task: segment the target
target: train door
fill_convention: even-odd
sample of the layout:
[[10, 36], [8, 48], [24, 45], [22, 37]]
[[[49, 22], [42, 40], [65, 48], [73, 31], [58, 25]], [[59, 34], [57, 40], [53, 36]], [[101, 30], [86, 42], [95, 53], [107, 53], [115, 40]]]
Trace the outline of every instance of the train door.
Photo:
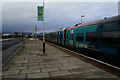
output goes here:
[[62, 39], [62, 34], [60, 30], [60, 46], [62, 42], [61, 43]]
[[63, 31], [60, 31], [60, 44], [62, 47], [63, 43]]
[[73, 29], [73, 47], [75, 50], [76, 46], [76, 36], [75, 29]]
[[59, 32], [56, 32], [57, 36], [57, 44], [59, 44], [58, 40], [59, 38]]
[[63, 32], [63, 45], [65, 48], [66, 36], [66, 29], [64, 29]]
[[65, 42], [65, 46], [68, 47], [69, 47], [70, 39], [70, 30], [66, 30], [66, 32], [65, 37], [66, 35]]
[[70, 32], [70, 47], [74, 48], [73, 47], [73, 29], [71, 29]]
[[60, 46], [60, 32], [58, 32], [58, 43]]

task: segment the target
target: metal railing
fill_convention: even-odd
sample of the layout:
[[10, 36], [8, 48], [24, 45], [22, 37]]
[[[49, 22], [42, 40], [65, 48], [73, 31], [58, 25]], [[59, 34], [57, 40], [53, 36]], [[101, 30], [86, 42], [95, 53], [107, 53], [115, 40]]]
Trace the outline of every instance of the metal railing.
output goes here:
[[23, 47], [25, 43], [25, 41], [23, 40], [14, 45], [5, 50], [2, 51], [2, 65], [3, 65], [13, 56], [22, 48], [23, 48]]

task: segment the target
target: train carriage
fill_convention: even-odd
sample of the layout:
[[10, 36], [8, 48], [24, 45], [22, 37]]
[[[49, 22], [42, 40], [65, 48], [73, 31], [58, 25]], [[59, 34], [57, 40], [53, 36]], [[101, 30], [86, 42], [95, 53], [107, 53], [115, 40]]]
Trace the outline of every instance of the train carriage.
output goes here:
[[[99, 57], [100, 55], [100, 59], [103, 55], [104, 56], [106, 57], [103, 59], [115, 61], [120, 61], [120, 15], [118, 16], [117, 16], [105, 19], [92, 22], [88, 23], [82, 24], [76, 27], [68, 28], [57, 31], [53, 33], [51, 33], [56, 35], [57, 36], [53, 39], [55, 39], [57, 40], [53, 43], [59, 44], [57, 45], [63, 46], [69, 48], [78, 52], [84, 52], [82, 53], [91, 52], [86, 54], [89, 54], [87, 55], [92, 54], [94, 56], [98, 55]], [[51, 36], [51, 37], [48, 38], [52, 38], [52, 36], [52, 35]]]
[[106, 23], [99, 26], [102, 27], [100, 37], [100, 48], [101, 52], [112, 55], [117, 56], [119, 56], [119, 52], [118, 52], [120, 48], [120, 21], [114, 21], [116, 22]]
[[74, 32], [75, 36], [75, 49], [76, 47], [79, 51], [80, 48], [90, 49], [93, 50], [91, 49], [96, 50], [94, 49], [98, 50], [96, 48], [98, 47], [94, 47], [98, 44], [97, 37], [97, 25], [92, 25], [94, 26], [90, 26], [78, 28], [75, 29], [75, 34]]

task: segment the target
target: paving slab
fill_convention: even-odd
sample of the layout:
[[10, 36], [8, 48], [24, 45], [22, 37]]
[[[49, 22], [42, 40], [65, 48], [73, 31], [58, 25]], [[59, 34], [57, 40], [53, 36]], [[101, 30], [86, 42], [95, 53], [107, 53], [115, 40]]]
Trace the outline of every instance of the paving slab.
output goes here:
[[20, 73], [20, 70], [13, 70], [15, 71], [11, 70], [12, 71], [7, 70], [9, 71], [4, 71], [3, 70], [2, 75], [11, 75], [15, 74], [15, 75]]
[[38, 62], [30, 62], [26, 63], [23, 63], [23, 66], [27, 66], [38, 65]]
[[52, 78], [56, 77], [61, 78], [117, 78], [117, 77], [111, 74], [96, 67], [86, 62], [76, 58], [59, 49], [48, 44], [46, 44], [46, 52], [44, 55], [42, 52], [42, 41], [38, 40], [31, 39], [27, 41], [24, 48], [23, 48], [17, 53], [4, 65], [2, 70], [3, 74], [2, 77], [5, 78], [39, 78]]
[[17, 60], [19, 61], [14, 61], [14, 63], [28, 63], [28, 60]]
[[33, 66], [28, 66], [28, 69], [32, 69], [41, 68], [45, 68], [45, 65], [31, 65]]
[[59, 67], [63, 65], [61, 64], [45, 64], [46, 68], [53, 67]]
[[30, 74], [27, 74], [27, 78], [49, 78], [50, 77], [48, 73], [34, 73]]
[[50, 72], [50, 76], [52, 77], [63, 76], [72, 74], [68, 71], [59, 71], [55, 72]]
[[16, 75], [6, 75], [2, 78], [26, 78], [26, 74], [18, 74]]
[[24, 69], [26, 70], [21, 70], [20, 74], [21, 72], [21, 74], [26, 73], [36, 73], [40, 72], [40, 69]]
[[53, 68], [44, 68], [43, 67], [42, 72], [48, 72], [59, 71], [59, 68], [55, 67], [51, 67]]
[[[8, 63], [10, 64], [6, 64], [5, 67], [9, 67], [16, 66], [21, 67], [22, 65], [22, 63]], [[3, 67], [4, 67], [4, 66], [3, 65]]]
[[27, 66], [19, 66], [15, 67], [14, 66], [10, 67], [7, 69], [15, 71], [16, 70], [27, 69]]

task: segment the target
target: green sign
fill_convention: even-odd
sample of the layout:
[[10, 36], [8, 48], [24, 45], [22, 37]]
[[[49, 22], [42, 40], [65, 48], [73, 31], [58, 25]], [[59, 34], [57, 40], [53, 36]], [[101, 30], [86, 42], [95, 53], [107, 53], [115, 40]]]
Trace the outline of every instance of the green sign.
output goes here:
[[43, 21], [43, 6], [38, 6], [38, 12], [37, 10], [38, 17], [38, 21]]

